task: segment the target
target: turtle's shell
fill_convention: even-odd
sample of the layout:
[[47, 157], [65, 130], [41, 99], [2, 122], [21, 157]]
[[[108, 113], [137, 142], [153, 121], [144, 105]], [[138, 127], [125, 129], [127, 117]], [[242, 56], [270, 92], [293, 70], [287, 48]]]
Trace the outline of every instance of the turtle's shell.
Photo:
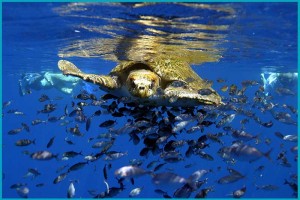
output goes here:
[[161, 88], [164, 89], [172, 82], [177, 81], [184, 82], [190, 88], [194, 90], [199, 90], [205, 88], [210, 88], [210, 85], [198, 76], [193, 70], [188, 63], [180, 60], [168, 59], [159, 59], [144, 61], [143, 62], [137, 61], [121, 61], [120, 64], [115, 67], [110, 73], [112, 75], [116, 75], [122, 78], [122, 82], [124, 83], [130, 71], [138, 69], [147, 69], [152, 71], [156, 73], [161, 79]]

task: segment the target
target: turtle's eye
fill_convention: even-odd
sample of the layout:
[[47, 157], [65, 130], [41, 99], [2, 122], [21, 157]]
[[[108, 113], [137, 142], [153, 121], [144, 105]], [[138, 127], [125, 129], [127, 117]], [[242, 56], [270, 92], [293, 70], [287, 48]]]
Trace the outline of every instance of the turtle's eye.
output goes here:
[[136, 85], [134, 81], [132, 79], [131, 82], [131, 87], [134, 88], [136, 87]]
[[155, 81], [153, 79], [151, 82], [150, 89], [152, 89], [154, 87], [155, 83]]

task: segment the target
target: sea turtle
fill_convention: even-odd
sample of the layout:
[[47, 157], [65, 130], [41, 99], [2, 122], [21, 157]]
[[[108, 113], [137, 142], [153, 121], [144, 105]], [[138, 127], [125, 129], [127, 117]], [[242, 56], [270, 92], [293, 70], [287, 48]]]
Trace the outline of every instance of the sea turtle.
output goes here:
[[57, 65], [64, 75], [71, 75], [81, 78], [86, 81], [99, 85], [101, 89], [118, 97], [123, 97], [123, 100], [127, 102], [136, 102], [141, 104], [157, 106], [161, 105], [170, 106], [181, 106], [212, 105], [218, 105], [222, 104], [221, 98], [216, 91], [211, 88], [211, 85], [199, 77], [187, 63], [183, 61], [170, 59], [154, 59], [156, 60], [138, 61], [122, 61], [107, 75], [88, 74], [83, 72], [72, 63], [65, 60], [60, 60]]

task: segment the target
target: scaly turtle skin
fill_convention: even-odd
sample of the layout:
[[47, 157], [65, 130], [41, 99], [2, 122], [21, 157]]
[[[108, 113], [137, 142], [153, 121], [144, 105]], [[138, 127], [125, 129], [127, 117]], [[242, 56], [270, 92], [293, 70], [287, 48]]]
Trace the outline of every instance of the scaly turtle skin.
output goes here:
[[200, 78], [191, 68], [188, 64], [180, 60], [166, 59], [156, 59], [143, 62], [131, 61], [123, 61], [118, 65], [107, 75], [86, 74], [80, 70], [72, 63], [65, 60], [60, 60], [57, 65], [64, 75], [70, 75], [78, 77], [88, 82], [91, 82], [100, 86], [100, 89], [119, 97], [125, 97], [125, 101], [131, 102], [135, 102], [147, 105], [185, 106], [194, 106], [203, 104], [214, 105], [218, 105], [222, 104], [220, 96], [211, 88], [209, 84]]

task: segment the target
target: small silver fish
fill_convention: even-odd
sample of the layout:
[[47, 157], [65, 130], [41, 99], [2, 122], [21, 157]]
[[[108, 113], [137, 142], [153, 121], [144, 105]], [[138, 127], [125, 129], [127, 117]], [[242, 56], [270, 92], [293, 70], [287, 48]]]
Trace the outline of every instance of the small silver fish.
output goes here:
[[68, 172], [64, 173], [63, 173], [58, 176], [54, 179], [53, 183], [56, 184], [64, 180], [68, 174]]
[[283, 141], [284, 140], [292, 142], [297, 142], [298, 140], [298, 136], [296, 135], [286, 135], [283, 137]]
[[32, 159], [41, 160], [49, 160], [53, 158], [57, 158], [57, 155], [55, 155], [48, 151], [38, 151], [36, 152], [31, 154], [30, 156]]
[[270, 184], [266, 185], [264, 185], [260, 186], [256, 185], [254, 186], [258, 189], [260, 189], [268, 191], [278, 190], [280, 188], [278, 186]]
[[223, 147], [218, 151], [218, 155], [219, 154], [224, 158], [225, 156], [229, 158], [233, 158], [242, 161], [247, 161], [252, 162], [257, 160], [261, 158], [261, 157], [265, 157], [269, 159], [271, 159], [270, 156], [272, 149], [265, 153], [263, 153], [254, 147], [240, 143], [235, 143], [228, 147]]
[[145, 170], [139, 167], [130, 165], [128, 166], [126, 166], [122, 167], [115, 171], [115, 176], [117, 176], [121, 178], [133, 178], [141, 176], [146, 174], [150, 174], [151, 172]]
[[138, 195], [140, 194], [144, 187], [140, 187], [136, 188], [130, 191], [132, 192], [129, 193], [129, 197], [139, 196]]
[[25, 186], [24, 187], [16, 188], [16, 190], [19, 196], [23, 198], [28, 198], [29, 190], [29, 188]]
[[67, 198], [73, 198], [75, 195], [75, 188], [73, 182], [71, 182], [68, 188], [67, 194]]
[[230, 123], [231, 122], [232, 122], [236, 115], [237, 114], [231, 114], [229, 115], [228, 115], [222, 118], [216, 125], [217, 128], [219, 128], [225, 125], [226, 124]]
[[244, 195], [246, 191], [246, 186], [243, 186], [241, 189], [235, 190], [232, 194], [234, 198], [241, 198], [243, 195], [244, 197]]
[[161, 173], [153, 174], [152, 177], [152, 182], [157, 185], [163, 185], [178, 184], [187, 183], [187, 179], [176, 174], [171, 172], [163, 172]]
[[192, 120], [185, 120], [187, 121], [182, 121], [177, 124], [173, 127], [172, 132], [175, 133], [182, 131], [188, 124], [192, 122]]

